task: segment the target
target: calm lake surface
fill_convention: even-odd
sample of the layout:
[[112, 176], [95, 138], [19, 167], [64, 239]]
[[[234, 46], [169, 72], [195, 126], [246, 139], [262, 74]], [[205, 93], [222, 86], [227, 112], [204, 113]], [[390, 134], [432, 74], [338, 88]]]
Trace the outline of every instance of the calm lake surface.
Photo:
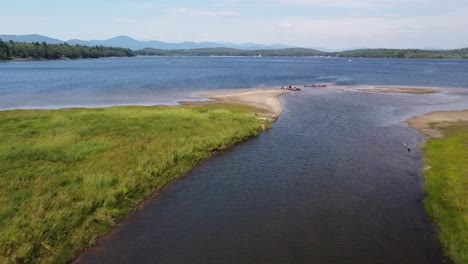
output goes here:
[[[416, 146], [423, 138], [417, 131], [408, 128], [400, 122], [411, 116], [433, 111], [468, 108], [468, 62], [459, 61], [393, 60], [364, 60], [283, 58], [134, 58], [94, 60], [15, 63], [0, 63], [0, 108], [50, 108], [69, 106], [97, 106], [135, 104], [174, 104], [177, 100], [192, 99], [198, 93], [223, 89], [321, 82], [344, 84], [412, 85], [460, 87], [459, 92], [428, 95], [374, 94], [318, 89], [310, 89], [284, 96], [285, 112], [269, 131], [203, 163], [192, 172], [165, 189], [94, 248], [81, 256], [76, 263], [377, 263], [440, 263], [446, 260], [437, 238], [436, 229], [424, 211], [421, 171], [422, 157]], [[413, 148], [409, 153], [402, 145], [405, 140]]]
[[468, 61], [403, 60], [385, 59], [353, 59], [350, 63], [348, 59], [326, 58], [262, 58], [188, 57], [139, 57], [135, 58], [64, 61], [16, 62], [0, 63], [0, 109], [31, 108], [95, 107], [121, 105], [134, 105], [175, 104], [177, 100], [193, 100], [197, 94], [221, 89], [246, 88], [261, 86], [276, 86], [292, 84], [308, 84], [318, 82], [343, 84], [412, 85], [459, 87], [468, 88]]

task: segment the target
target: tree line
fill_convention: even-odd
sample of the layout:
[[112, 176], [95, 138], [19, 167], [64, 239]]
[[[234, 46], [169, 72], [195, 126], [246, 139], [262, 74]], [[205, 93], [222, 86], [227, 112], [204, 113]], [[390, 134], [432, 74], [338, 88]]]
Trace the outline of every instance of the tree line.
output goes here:
[[328, 53], [313, 49], [301, 48], [271, 49], [267, 50], [243, 50], [231, 48], [223, 48], [203, 48], [182, 50], [165, 50], [149, 48], [144, 49], [136, 51], [136, 55], [145, 56], [292, 56], [326, 56]]
[[132, 50], [123, 48], [98, 46], [91, 47], [79, 45], [75, 45], [73, 46], [66, 43], [62, 44], [48, 44], [44, 42], [40, 43], [39, 42], [27, 43], [9, 41], [5, 42], [0, 39], [0, 60], [25, 59], [38, 60], [42, 59], [46, 60], [65, 59], [95, 58], [110, 57], [130, 57], [135, 55]]
[[337, 53], [337, 56], [342, 57], [352, 57], [375, 58], [397, 58], [420, 59], [468, 59], [468, 48], [462, 48], [464, 49], [442, 50], [430, 50], [408, 49], [365, 49], [353, 50], [345, 51]]
[[407, 49], [367, 49], [351, 50], [339, 52], [325, 52], [313, 49], [301, 48], [274, 49], [272, 50], [243, 50], [228, 48], [208, 48], [181, 50], [165, 50], [148, 48], [136, 51], [135, 52], [136, 55], [145, 56], [273, 56], [296, 57], [308, 57], [312, 56], [333, 57], [347, 57], [370, 58], [396, 58], [419, 59], [468, 59], [468, 48], [449, 50], [429, 50]]
[[6, 43], [0, 39], [0, 60], [25, 59], [39, 60], [42, 59], [71, 59], [90, 58], [113, 57], [152, 56], [269, 56], [302, 57], [318, 56], [329, 57], [349, 57], [372, 58], [397, 58], [420, 59], [468, 59], [468, 48], [449, 50], [429, 50], [407, 49], [367, 49], [351, 50], [339, 52], [325, 52], [313, 49], [301, 48], [274, 49], [272, 50], [244, 50], [228, 48], [207, 48], [180, 50], [165, 50], [148, 48], [136, 51], [124, 48], [97, 46], [92, 47], [79, 45], [58, 44], [48, 44], [44, 42], [24, 43], [10, 41]]

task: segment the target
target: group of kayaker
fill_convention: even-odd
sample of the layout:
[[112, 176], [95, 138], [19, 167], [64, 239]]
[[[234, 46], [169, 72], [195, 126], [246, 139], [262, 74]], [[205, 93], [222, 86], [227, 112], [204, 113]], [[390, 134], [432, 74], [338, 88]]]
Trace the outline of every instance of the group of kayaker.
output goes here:
[[291, 85], [287, 86], [282, 86], [281, 89], [282, 90], [298, 91], [302, 90], [301, 89], [297, 87], [294, 86], [294, 87]]
[[[281, 88], [282, 90], [299, 91], [302, 89], [291, 85], [288, 86], [282, 86]], [[326, 88], [327, 86], [327, 84], [313, 84], [311, 85], [304, 85], [304, 87], [317, 88]]]

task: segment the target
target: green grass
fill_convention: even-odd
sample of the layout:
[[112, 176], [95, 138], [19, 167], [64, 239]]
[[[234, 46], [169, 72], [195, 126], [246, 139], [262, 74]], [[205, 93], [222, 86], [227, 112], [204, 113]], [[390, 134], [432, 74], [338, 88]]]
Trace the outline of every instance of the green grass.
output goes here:
[[176, 178], [191, 170], [198, 162], [212, 155], [213, 151], [225, 149], [241, 141], [260, 134], [262, 122], [253, 115], [252, 108], [240, 106], [221, 106], [214, 104], [195, 107], [121, 107], [98, 109], [33, 110], [4, 111], [0, 114], [0, 263], [64, 263], [74, 258], [79, 249], [93, 244], [97, 237], [108, 232], [119, 219], [138, 208], [140, 203]]
[[444, 137], [430, 140], [425, 148], [427, 163], [431, 168], [425, 172], [427, 197], [425, 200], [425, 206], [430, 215], [434, 218], [438, 225], [440, 230], [440, 239], [448, 255], [452, 258], [455, 263], [468, 263], [468, 122], [459, 122], [448, 126], [439, 128], [444, 132]]

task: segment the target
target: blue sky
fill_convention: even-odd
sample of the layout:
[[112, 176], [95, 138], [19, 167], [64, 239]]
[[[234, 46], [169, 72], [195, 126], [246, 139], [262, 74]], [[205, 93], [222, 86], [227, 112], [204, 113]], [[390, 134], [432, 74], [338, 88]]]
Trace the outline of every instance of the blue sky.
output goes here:
[[40, 34], [65, 40], [73, 38], [88, 39], [104, 39], [120, 35], [126, 35], [143, 40], [157, 40], [175, 42], [189, 41], [250, 42], [269, 44], [278, 43], [308, 47], [323, 47], [335, 49], [360, 47], [413, 48], [459, 48], [468, 46], [468, 0], [265, 0], [209, 0], [205, 1], [169, 0], [154, 1], [148, 0], [131, 1], [127, 0], [16, 0], [3, 2], [0, 11], [0, 34]]

